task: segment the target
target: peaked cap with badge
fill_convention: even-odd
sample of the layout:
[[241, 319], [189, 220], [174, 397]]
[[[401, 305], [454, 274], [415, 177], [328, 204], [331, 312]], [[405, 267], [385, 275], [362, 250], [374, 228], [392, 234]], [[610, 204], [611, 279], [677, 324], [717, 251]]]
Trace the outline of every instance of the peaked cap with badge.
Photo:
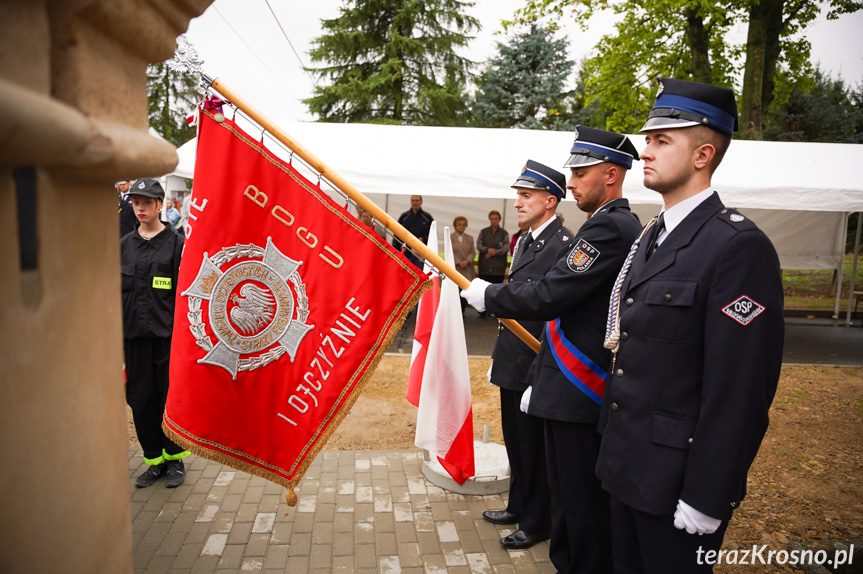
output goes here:
[[139, 195], [156, 199], [164, 200], [165, 196], [164, 189], [158, 181], [154, 179], [139, 179], [130, 188], [129, 195]]
[[556, 196], [559, 200], [566, 197], [566, 179], [564, 175], [558, 171], [533, 160], [528, 160], [522, 169], [522, 173], [511, 187], [516, 189], [519, 188], [534, 189], [546, 191]]
[[570, 151], [570, 157], [565, 164], [564, 168], [586, 167], [606, 162], [614, 163], [627, 169], [631, 169], [633, 160], [639, 159], [639, 153], [627, 136], [613, 132], [584, 126], [577, 126], [575, 132], [575, 140]]
[[655, 103], [641, 132], [665, 128], [679, 128], [703, 125], [729, 136], [739, 129], [736, 103], [733, 91], [728, 88], [683, 80], [661, 79]]

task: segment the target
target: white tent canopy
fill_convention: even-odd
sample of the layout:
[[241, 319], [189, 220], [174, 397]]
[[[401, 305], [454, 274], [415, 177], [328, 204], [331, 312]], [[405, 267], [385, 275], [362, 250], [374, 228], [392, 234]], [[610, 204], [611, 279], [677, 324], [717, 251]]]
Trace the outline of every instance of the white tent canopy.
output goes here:
[[[571, 133], [528, 130], [391, 126], [362, 124], [278, 123], [286, 132], [394, 217], [409, 208], [408, 194], [423, 195], [423, 208], [445, 226], [458, 214], [469, 218], [468, 232], [475, 236], [487, 223], [488, 210], [495, 209], [504, 215], [502, 226], [512, 233], [517, 228], [513, 207], [514, 191], [510, 187], [528, 158], [562, 170], [573, 138]], [[848, 212], [863, 211], [863, 145], [734, 141], [712, 181], [725, 204], [739, 209], [765, 231], [776, 246], [784, 269], [840, 269], [844, 247]], [[624, 193], [643, 222], [659, 212], [662, 197], [642, 186], [642, 162], [636, 162], [624, 181]], [[179, 148], [180, 161], [175, 174], [193, 174], [196, 139]], [[570, 229], [576, 230], [585, 219], [573, 200], [566, 198], [559, 209]], [[267, 146], [286, 160], [289, 155], [266, 137]], [[630, 136], [638, 149], [644, 147], [643, 136]], [[260, 131], [248, 126], [247, 131], [260, 136]]]

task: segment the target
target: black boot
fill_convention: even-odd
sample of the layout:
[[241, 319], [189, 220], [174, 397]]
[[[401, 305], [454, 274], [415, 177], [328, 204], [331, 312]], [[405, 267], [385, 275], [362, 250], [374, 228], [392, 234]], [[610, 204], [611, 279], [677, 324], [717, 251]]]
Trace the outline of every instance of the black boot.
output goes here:
[[166, 486], [169, 488], [173, 488], [179, 486], [184, 482], [185, 476], [184, 464], [182, 460], [168, 460], [166, 463], [167, 467], [166, 480]]
[[166, 463], [162, 463], [157, 465], [152, 465], [143, 473], [137, 478], [135, 483], [136, 487], [147, 487], [151, 485], [160, 477], [166, 473]]

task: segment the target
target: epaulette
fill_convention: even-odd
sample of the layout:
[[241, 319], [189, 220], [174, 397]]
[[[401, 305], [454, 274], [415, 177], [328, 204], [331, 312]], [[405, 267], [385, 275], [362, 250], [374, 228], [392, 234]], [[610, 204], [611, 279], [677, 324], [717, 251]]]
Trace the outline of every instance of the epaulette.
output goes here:
[[734, 209], [730, 208], [723, 208], [717, 213], [716, 217], [722, 221], [728, 224], [738, 231], [744, 231], [753, 229], [757, 229], [757, 226], [749, 219]]

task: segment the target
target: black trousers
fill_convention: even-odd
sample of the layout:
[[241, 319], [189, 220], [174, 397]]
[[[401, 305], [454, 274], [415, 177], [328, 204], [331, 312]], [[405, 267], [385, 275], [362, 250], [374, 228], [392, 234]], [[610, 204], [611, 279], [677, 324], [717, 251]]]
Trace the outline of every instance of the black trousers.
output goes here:
[[523, 392], [501, 388], [501, 418], [503, 434], [511, 471], [508, 506], [506, 510], [519, 517], [519, 528], [529, 534], [534, 535], [545, 533], [550, 530], [551, 518], [550, 498], [547, 479], [544, 443], [544, 426], [543, 419], [521, 412], [519, 406]]
[[584, 573], [612, 573], [611, 535], [607, 492], [602, 490], [599, 479], [594, 475], [599, 448], [600, 436], [596, 431], [596, 424], [584, 424], [544, 419], [548, 476], [551, 495], [552, 523], [549, 557], [559, 574]]
[[145, 459], [159, 459], [164, 451], [171, 456], [185, 451], [165, 436], [161, 426], [169, 385], [169, 367], [171, 338], [144, 338], [142, 339], [124, 339], [124, 347], [126, 370], [126, 400], [131, 409], [138, 439], [143, 449]]
[[663, 515], [651, 515], [628, 506], [612, 495], [610, 505], [614, 554], [614, 574], [668, 574], [708, 573], [713, 571], [712, 565], [708, 564], [705, 555], [709, 550], [719, 550], [729, 521], [723, 521], [716, 533], [705, 535], [689, 534], [684, 530], [675, 529], [673, 514]]

